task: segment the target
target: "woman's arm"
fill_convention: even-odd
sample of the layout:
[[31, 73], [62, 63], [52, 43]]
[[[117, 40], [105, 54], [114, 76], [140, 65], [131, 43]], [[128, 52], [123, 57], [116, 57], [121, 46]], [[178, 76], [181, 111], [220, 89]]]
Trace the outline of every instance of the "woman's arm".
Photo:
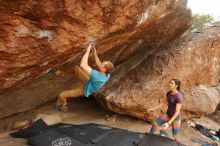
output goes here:
[[177, 103], [176, 106], [176, 111], [172, 117], [168, 122], [168, 124], [172, 124], [172, 123], [177, 117], [180, 113], [180, 112], [182, 105], [181, 103]]
[[161, 104], [155, 107], [147, 109], [147, 113], [148, 112], [154, 111], [160, 108], [163, 104], [161, 102]]
[[160, 103], [158, 106], [151, 108], [147, 109], [147, 112], [151, 112], [156, 110], [163, 106], [163, 105], [167, 105], [166, 102], [167, 102], [166, 98], [161, 98]]
[[177, 103], [176, 106], [176, 111], [170, 120], [166, 123], [161, 126], [163, 126], [165, 130], [170, 126], [168, 125], [171, 125], [174, 120], [175, 120], [178, 115], [179, 115], [182, 104], [181, 103]]

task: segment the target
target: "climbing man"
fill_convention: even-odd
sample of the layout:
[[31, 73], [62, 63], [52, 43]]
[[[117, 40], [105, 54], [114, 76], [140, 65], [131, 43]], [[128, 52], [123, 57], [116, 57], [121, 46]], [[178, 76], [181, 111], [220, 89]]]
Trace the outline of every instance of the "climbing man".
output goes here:
[[98, 90], [108, 81], [110, 77], [110, 73], [113, 72], [114, 68], [114, 65], [109, 61], [107, 61], [101, 62], [98, 57], [97, 54], [95, 47], [93, 47], [93, 52], [95, 60], [95, 62], [98, 67], [99, 71], [91, 68], [88, 63], [88, 59], [92, 46], [91, 44], [90, 44], [81, 60], [80, 66], [76, 66], [74, 67], [75, 75], [78, 79], [79, 78], [82, 83], [80, 86], [74, 89], [61, 92], [59, 95], [56, 105], [56, 107], [57, 109], [62, 111], [63, 112], [67, 112], [68, 110], [67, 102], [67, 98], [72, 97], [72, 98], [76, 98], [82, 96], [88, 97], [93, 93], [94, 93]]

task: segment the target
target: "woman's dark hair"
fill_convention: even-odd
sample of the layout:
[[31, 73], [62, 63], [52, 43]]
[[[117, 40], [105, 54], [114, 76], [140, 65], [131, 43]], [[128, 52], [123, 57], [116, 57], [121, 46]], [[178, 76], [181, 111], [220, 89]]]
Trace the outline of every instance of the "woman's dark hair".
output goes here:
[[176, 86], [177, 84], [177, 90], [180, 91], [181, 81], [178, 79], [172, 79], [175, 83]]

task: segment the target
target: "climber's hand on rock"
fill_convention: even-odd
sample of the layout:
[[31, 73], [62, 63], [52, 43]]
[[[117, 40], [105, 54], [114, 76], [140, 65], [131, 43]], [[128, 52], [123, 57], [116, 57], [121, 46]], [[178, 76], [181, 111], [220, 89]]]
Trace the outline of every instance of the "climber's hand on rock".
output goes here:
[[91, 50], [92, 46], [92, 44], [90, 43], [87, 49], [87, 50]]

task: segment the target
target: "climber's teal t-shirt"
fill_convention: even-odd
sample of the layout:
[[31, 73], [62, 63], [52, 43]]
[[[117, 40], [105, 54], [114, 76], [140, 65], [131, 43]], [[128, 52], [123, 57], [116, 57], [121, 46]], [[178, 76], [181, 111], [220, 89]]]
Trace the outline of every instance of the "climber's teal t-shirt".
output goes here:
[[101, 88], [108, 80], [110, 78], [110, 74], [107, 74], [107, 75], [100, 72], [96, 70], [92, 69], [91, 73], [90, 74], [90, 80], [87, 81], [84, 86], [84, 95], [87, 97], [91, 94], [95, 92]]

